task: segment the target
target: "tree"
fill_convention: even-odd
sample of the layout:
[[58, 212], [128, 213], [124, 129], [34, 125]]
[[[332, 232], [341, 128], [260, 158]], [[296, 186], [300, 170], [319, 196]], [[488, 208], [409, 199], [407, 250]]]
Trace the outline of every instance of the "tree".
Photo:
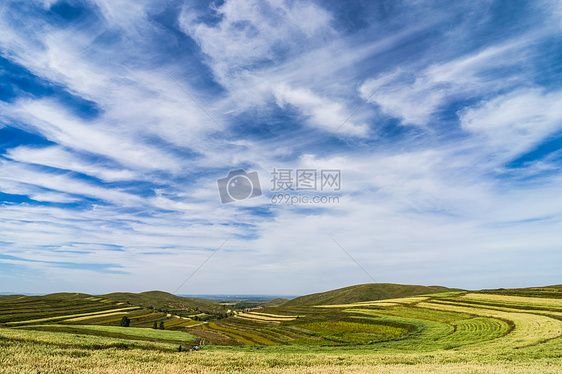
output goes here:
[[153, 325], [152, 329], [153, 328], [154, 329], [158, 329], [158, 327], [157, 322], [154, 322]]
[[165, 328], [164, 327], [164, 323], [162, 320], [159, 325], [159, 329], [164, 330]]
[[125, 317], [122, 317], [120, 324], [121, 327], [129, 327], [130, 323], [130, 319], [128, 317], [124, 316]]

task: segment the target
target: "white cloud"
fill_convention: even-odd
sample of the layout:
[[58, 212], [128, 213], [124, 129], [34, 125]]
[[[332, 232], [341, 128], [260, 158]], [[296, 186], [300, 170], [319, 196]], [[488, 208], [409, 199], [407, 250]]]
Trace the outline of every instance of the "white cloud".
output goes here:
[[212, 60], [213, 71], [221, 83], [228, 85], [228, 81], [234, 76], [259, 64], [282, 60], [285, 53], [294, 54], [297, 50], [301, 51], [315, 43], [317, 39], [328, 39], [333, 33], [330, 23], [331, 17], [328, 12], [314, 4], [302, 1], [270, 0], [266, 1], [250, 0], [228, 0], [218, 7], [214, 8], [220, 20], [216, 26], [209, 26], [197, 21], [197, 15], [186, 6], [180, 17], [180, 24], [183, 30], [197, 41], [203, 50]]
[[136, 142], [130, 129], [116, 127], [102, 122], [86, 123], [71, 115], [55, 101], [47, 99], [28, 100], [23, 99], [9, 105], [1, 104], [5, 116], [23, 123], [49, 140], [73, 149], [107, 156], [126, 166], [143, 169], [153, 169], [175, 171], [181, 170], [181, 162], [170, 154], [153, 146]]
[[[79, 198], [70, 196], [64, 192], [54, 191], [47, 191], [41, 187], [4, 178], [0, 176], [0, 192], [15, 195], [26, 195], [31, 199], [37, 201], [47, 202], [70, 203], [77, 202]], [[0, 174], [1, 170], [2, 164], [0, 164]]]
[[21, 165], [13, 162], [4, 162], [0, 164], [0, 179], [37, 186], [45, 189], [57, 191], [73, 195], [94, 197], [102, 201], [107, 201], [119, 204], [125, 206], [134, 206], [141, 205], [143, 200], [141, 197], [117, 190], [94, 186], [85, 182], [72, 178], [65, 174], [49, 173], [39, 172], [24, 164]]
[[[4, 28], [0, 38], [0, 46], [14, 62], [23, 66], [37, 76], [64, 87], [71, 93], [95, 104], [100, 112], [100, 118], [82, 126], [82, 130], [100, 131], [120, 137], [124, 141], [123, 148], [129, 148], [128, 163], [133, 162], [139, 157], [128, 147], [126, 141], [133, 141], [138, 152], [153, 153], [144, 161], [141, 154], [139, 161], [151, 163], [162, 159], [146, 138], [161, 138], [170, 143], [204, 153], [209, 149], [206, 142], [202, 140], [206, 135], [223, 132], [169, 77], [160, 67], [139, 65], [136, 60], [153, 57], [144, 42], [141, 34], [133, 32], [123, 44], [96, 43], [96, 38], [107, 31], [104, 24], [87, 24], [81, 31], [70, 28], [56, 29], [37, 20], [32, 29]], [[64, 116], [67, 124], [70, 116], [61, 105], [53, 101], [26, 101], [20, 100], [18, 104], [30, 106], [54, 117]], [[136, 27], [149, 33], [157, 32], [145, 18], [147, 9], [134, 4], [135, 12], [127, 13], [130, 18], [122, 22], [136, 23]], [[111, 23], [119, 23], [112, 15], [121, 14], [117, 8], [126, 6], [126, 2], [114, 3], [104, 2], [102, 9]], [[199, 99], [204, 106], [222, 124], [220, 103], [213, 97], [206, 100]], [[188, 82], [176, 76], [176, 80], [197, 98], [196, 90], [191, 88]], [[179, 170], [172, 156], [168, 155], [170, 166], [159, 163], [164, 169]], [[28, 119], [23, 114], [30, 108], [26, 107], [20, 108], [20, 123]], [[178, 65], [171, 63], [166, 68], [174, 74]], [[8, 15], [3, 15], [6, 25], [13, 21]], [[66, 127], [58, 132], [72, 132], [72, 128]], [[157, 5], [144, 3], [145, 8], [151, 9]], [[110, 144], [116, 154], [121, 147]], [[78, 124], [80, 119], [72, 118]], [[71, 138], [76, 134], [68, 134]]]
[[[194, 278], [183, 292], [236, 292], [241, 289], [262, 293], [305, 292], [370, 281], [328, 237], [331, 233], [378, 281], [423, 282], [465, 287], [491, 286], [485, 281], [505, 259], [525, 266], [530, 255], [555, 260], [561, 225], [560, 178], [542, 178], [532, 187], [490, 177], [505, 160], [489, 156], [522, 153], [560, 127], [559, 93], [530, 88], [527, 73], [509, 75], [509, 69], [529, 60], [532, 35], [524, 35], [507, 42], [490, 41], [481, 50], [466, 53], [455, 48], [437, 55], [430, 49], [425, 60], [405, 65], [373, 99], [382, 111], [412, 125], [427, 126], [452, 99], [483, 98], [481, 103], [458, 113], [467, 137], [444, 142], [421, 139], [384, 143], [384, 139], [363, 139], [377, 119], [367, 104], [340, 130], [343, 135], [356, 137], [336, 156], [319, 156], [314, 147], [295, 155], [295, 151], [312, 140], [313, 130], [334, 131], [394, 69], [407, 44], [439, 31], [430, 27], [452, 22], [446, 11], [423, 6], [427, 19], [386, 34], [380, 30], [403, 22], [394, 19], [342, 37], [335, 16], [322, 8], [322, 4], [299, 1], [226, 1], [215, 10], [216, 22], [202, 23], [187, 5], [179, 18], [181, 29], [198, 43], [220, 88], [199, 89], [209, 73], [185, 66], [154, 41], [175, 40], [150, 17], [171, 3], [98, 0], [99, 15], [95, 22], [61, 27], [24, 15], [1, 12], [0, 46], [4, 56], [49, 83], [95, 104], [100, 114], [86, 121], [70, 111], [72, 104], [30, 96], [0, 106], [2, 122], [40, 135], [58, 145], [41, 148], [26, 146], [8, 149], [0, 166], [0, 191], [11, 194], [24, 194], [37, 201], [84, 204], [64, 208], [7, 203], [0, 206], [0, 228], [3, 254], [43, 262], [10, 261], [42, 275], [21, 291], [54, 291], [66, 286], [94, 292], [114, 291], [115, 283], [128, 290], [141, 291], [147, 287], [173, 290], [230, 235], [234, 236]], [[329, 206], [271, 206], [265, 196], [230, 205], [219, 203], [215, 173], [236, 165], [249, 165], [264, 175], [274, 167], [342, 168], [343, 187], [340, 204]], [[239, 114], [273, 111], [291, 106], [298, 109], [306, 126], [291, 134], [273, 139], [231, 141], [167, 76], [158, 64], [168, 58], [165, 69], [225, 127]], [[126, 272], [99, 277], [98, 273], [80, 270], [61, 271], [48, 260], [95, 265], [103, 259]], [[529, 167], [526, 173], [557, 170], [553, 159]], [[113, 187], [142, 181], [143, 195]], [[452, 44], [461, 43], [475, 25], [468, 23]], [[88, 174], [112, 185], [77, 178], [71, 171]], [[535, 280], [547, 279], [545, 274], [536, 275], [540, 265], [528, 270]], [[100, 155], [109, 165], [88, 161]], [[154, 181], [154, 195], [143, 190]], [[56, 173], [39, 165], [63, 169]], [[268, 188], [268, 173], [261, 188]], [[379, 78], [365, 80], [366, 73]], [[528, 268], [518, 267], [523, 277]], [[91, 206], [87, 198], [99, 200]]]
[[292, 88], [286, 85], [279, 85], [274, 90], [274, 94], [278, 105], [282, 108], [289, 104], [298, 108], [304, 116], [308, 118], [308, 122], [313, 126], [317, 127], [329, 132], [335, 132], [337, 129], [339, 134], [343, 134], [363, 137], [367, 135], [368, 127], [364, 124], [356, 124], [352, 120], [346, 121], [350, 114], [343, 105], [328, 98], [321, 97], [309, 90], [304, 88]]
[[507, 160], [524, 152], [537, 145], [550, 135], [562, 128], [562, 92], [558, 91], [552, 92], [544, 92], [538, 89], [526, 89], [516, 91], [481, 103], [477, 106], [465, 109], [460, 114], [461, 125], [464, 129], [484, 138], [491, 148], [500, 155], [502, 159]]
[[[525, 76], [511, 76], [507, 78], [500, 75], [490, 75], [490, 71], [500, 69], [507, 69], [520, 63], [529, 55], [527, 49], [538, 36], [526, 35], [502, 44], [489, 47], [481, 51], [446, 62], [431, 65], [418, 72], [404, 68], [399, 70], [392, 78], [370, 101], [378, 105], [384, 113], [401, 119], [403, 123], [420, 126], [426, 126], [434, 119], [436, 114], [448, 102], [486, 95], [523, 83]], [[388, 73], [374, 79], [367, 79], [359, 88], [360, 95], [365, 99], [388, 78]]]
[[53, 146], [41, 148], [34, 148], [22, 146], [8, 150], [7, 157], [15, 161], [46, 166], [78, 172], [95, 177], [108, 182], [137, 179], [139, 178], [138, 173], [123, 168], [115, 169], [101, 167], [95, 164], [82, 161], [77, 154], [69, 152], [58, 146]]

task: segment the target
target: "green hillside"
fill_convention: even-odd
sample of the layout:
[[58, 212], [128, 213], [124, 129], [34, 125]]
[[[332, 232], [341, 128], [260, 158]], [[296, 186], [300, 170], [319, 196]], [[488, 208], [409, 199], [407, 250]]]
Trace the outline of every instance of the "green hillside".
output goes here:
[[508, 289], [487, 289], [478, 292], [485, 293], [502, 295], [517, 296], [533, 297], [550, 298], [562, 298], [562, 285], [551, 285], [553, 286], [539, 287], [520, 288]]
[[220, 309], [220, 305], [216, 301], [178, 296], [162, 291], [146, 291], [148, 292], [136, 293], [128, 293], [124, 292], [120, 293], [113, 293], [101, 296], [109, 299], [150, 309], [165, 310], [171, 313], [175, 312], [203, 310], [208, 311]]
[[288, 301], [288, 299], [282, 298], [275, 298], [277, 299], [270, 300], [266, 302], [263, 303], [263, 306], [266, 307], [273, 307], [280, 306], [284, 304]]
[[287, 302], [282, 306], [306, 306], [329, 305], [346, 304], [358, 302], [398, 298], [437, 293], [443, 292], [462, 291], [459, 289], [454, 289], [438, 286], [405, 285], [385, 283], [371, 283], [369, 284], [356, 285], [339, 289], [298, 297]]

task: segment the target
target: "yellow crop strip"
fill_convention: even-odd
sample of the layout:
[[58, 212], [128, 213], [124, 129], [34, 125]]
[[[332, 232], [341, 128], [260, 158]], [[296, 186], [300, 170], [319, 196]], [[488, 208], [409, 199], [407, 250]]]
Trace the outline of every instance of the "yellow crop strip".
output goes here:
[[[99, 318], [103, 317], [107, 317], [117, 315], [123, 314], [124, 312], [122, 311], [120, 312], [116, 312], [103, 314], [90, 316], [86, 316], [73, 318], [64, 320], [63, 322], [75, 322], [82, 321]], [[125, 314], [127, 313], [129, 312], [125, 312]]]
[[139, 307], [128, 307], [126, 308], [114, 309], [95, 312], [78, 314], [68, 315], [53, 317], [38, 319], [24, 321], [10, 322], [5, 323], [8, 325], [17, 325], [41, 322], [60, 320], [76, 317], [88, 316], [92, 316], [104, 314], [110, 312], [129, 311], [127, 310], [142, 309]]
[[556, 308], [562, 310], [562, 300], [560, 299], [516, 296], [510, 296], [487, 294], [469, 293], [458, 298], [459, 300], [463, 300], [481, 302], [486, 302], [509, 306], [520, 306], [537, 307]]
[[296, 319], [296, 317], [273, 317], [255, 314], [249, 313], [244, 313], [234, 316], [237, 318], [244, 318], [261, 321], [274, 322], [291, 321]]
[[[138, 316], [134, 316], [128, 318], [130, 319], [137, 319], [161, 314], [162, 313], [152, 312], [150, 313]], [[120, 318], [116, 318], [112, 319], [94, 322], [93, 324], [102, 324], [114, 322], [119, 321], [122, 319]]]
[[[554, 317], [558, 319], [562, 319], [562, 312], [553, 311], [547, 310], [531, 310], [529, 311], [516, 308], [496, 305], [483, 305], [481, 306], [487, 309], [503, 311], [512, 312], [524, 312]], [[457, 303], [457, 302], [445, 300], [434, 300], [433, 302], [445, 305], [465, 305], [470, 307], [471, 305]]]
[[270, 320], [272, 319], [266, 320], [257, 318], [253, 318], [248, 316], [242, 315], [237, 315], [233, 317], [235, 318], [251, 321], [257, 322], [272, 323], [280, 323], [280, 321], [278, 320]]

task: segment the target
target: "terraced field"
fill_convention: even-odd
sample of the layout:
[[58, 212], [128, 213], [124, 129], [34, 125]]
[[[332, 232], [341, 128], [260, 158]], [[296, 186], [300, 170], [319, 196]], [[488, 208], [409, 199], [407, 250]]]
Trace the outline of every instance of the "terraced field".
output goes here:
[[519, 348], [537, 345], [562, 336], [562, 299], [551, 298], [496, 295], [487, 293], [447, 292], [420, 296], [345, 304], [307, 307], [297, 306], [266, 308], [244, 313], [239, 312], [228, 318], [207, 322], [194, 321], [188, 318], [135, 306], [125, 305], [114, 300], [78, 294], [61, 294], [44, 297], [9, 297], [0, 299], [0, 319], [6, 326], [47, 331], [79, 331], [85, 334], [115, 334], [110, 336], [124, 336], [123, 328], [117, 327], [124, 316], [130, 319], [130, 337], [148, 337], [152, 333], [140, 334], [132, 332], [143, 330], [152, 331], [153, 326], [162, 322], [166, 330], [173, 330], [185, 335], [186, 339], [159, 337], [160, 341], [176, 341], [191, 340], [191, 336], [197, 336], [211, 344], [242, 346], [339, 346], [369, 344], [382, 349], [417, 350], [430, 350], [493, 347], [498, 348]]
[[482, 305], [496, 306], [500, 305], [513, 307], [513, 308], [545, 310], [562, 311], [562, 303], [560, 299], [550, 298], [529, 297], [496, 295], [492, 294], [468, 293], [458, 298], [457, 301], [462, 302], [484, 304]]
[[511, 312], [506, 312], [488, 308], [472, 306], [455, 305], [454, 303], [443, 303], [435, 301], [420, 303], [420, 307], [439, 310], [455, 311], [463, 313], [468, 313], [489, 319], [494, 318], [508, 321], [515, 326], [510, 333], [502, 337], [491, 342], [486, 343], [486, 347], [493, 348], [519, 348], [536, 345], [562, 336], [562, 321], [549, 317], [533, 313]]
[[235, 315], [237, 318], [241, 318], [259, 321], [270, 322], [279, 322], [290, 321], [295, 320], [299, 316], [288, 316], [271, 314], [267, 313], [250, 312], [248, 313], [243, 313]]
[[99, 313], [106, 313], [111, 310], [121, 309], [128, 306], [117, 302], [101, 298], [92, 298], [91, 296], [82, 294], [54, 294], [46, 296], [12, 296], [0, 299], [0, 323], [12, 323], [26, 321], [53, 319], [61, 316], [61, 319]]
[[[557, 373], [562, 371], [562, 300], [555, 297], [537, 297], [538, 290], [534, 288], [532, 297], [496, 294], [471, 292], [450, 292], [384, 300], [354, 302], [350, 304], [305, 306], [290, 305], [258, 309], [248, 312], [236, 311], [226, 318], [202, 321], [106, 299], [77, 294], [40, 297], [5, 297], [0, 299], [0, 320], [4, 322], [0, 332], [0, 346], [17, 353], [18, 347], [38, 345], [56, 347], [51, 349], [72, 350], [77, 356], [90, 354], [79, 350], [116, 349], [169, 352], [203, 343], [212, 356], [218, 351], [251, 353], [258, 346], [262, 355], [273, 355], [265, 363], [266, 367], [275, 368], [278, 362], [286, 363], [288, 358], [306, 354], [336, 354], [340, 356], [345, 352], [356, 352], [341, 361], [353, 363], [353, 354], [387, 356], [384, 362], [403, 362], [416, 367], [411, 372], [421, 372], [421, 365], [440, 357], [441, 366], [428, 366], [427, 372], [435, 372], [448, 365], [472, 356], [489, 362], [484, 370], [476, 366], [461, 372], [548, 372]], [[505, 370], [515, 360], [524, 360], [513, 371]], [[131, 327], [119, 327], [123, 316], [129, 318]], [[506, 367], [495, 366], [496, 360], [490, 357], [498, 357], [506, 362]], [[165, 330], [153, 330], [154, 322], [164, 324]], [[205, 313], [196, 313], [197, 317], [204, 317]], [[201, 372], [214, 372], [203, 368]], [[301, 366], [299, 371], [306, 372]]]
[[[55, 294], [44, 296], [11, 296], [0, 298], [0, 323], [7, 327], [38, 331], [66, 332], [131, 339], [145, 339], [157, 342], [170, 342], [179, 343], [193, 341], [194, 337], [186, 332], [189, 327], [199, 323], [191, 319], [132, 305], [103, 297], [94, 297], [82, 294]], [[128, 317], [131, 327], [127, 328], [119, 327], [122, 317]], [[173, 331], [153, 330], [155, 322], [157, 326], [163, 325], [164, 329]], [[176, 336], [172, 334], [181, 334]]]
[[550, 298], [535, 298], [459, 292], [445, 293], [379, 301], [309, 307], [277, 307], [240, 315], [206, 325], [202, 330], [215, 332], [221, 335], [220, 344], [241, 345], [290, 345], [331, 346], [361, 344], [369, 344], [380, 349], [419, 350], [479, 349], [486, 347], [497, 349], [519, 349], [562, 337], [562, 313], [557, 312], [562, 306], [562, 300]]
[[457, 321], [452, 324], [455, 328], [454, 332], [437, 340], [441, 343], [445, 343], [450, 347], [459, 347], [465, 345], [496, 339], [501, 337], [509, 333], [511, 329], [511, 325], [503, 320], [492, 318], [480, 318], [480, 317]]
[[365, 318], [360, 320], [339, 310], [327, 309], [323, 310], [315, 307], [292, 307], [284, 308], [279, 307], [260, 310], [256, 312], [239, 314], [233, 317], [213, 322], [193, 331], [194, 334], [206, 335], [213, 341], [213, 337], [205, 334], [212, 331], [223, 337], [216, 342], [221, 344], [250, 346], [261, 345], [269, 346], [276, 345], [319, 345], [330, 346], [362, 344], [402, 337], [414, 330], [411, 326], [393, 322], [381, 321]]

